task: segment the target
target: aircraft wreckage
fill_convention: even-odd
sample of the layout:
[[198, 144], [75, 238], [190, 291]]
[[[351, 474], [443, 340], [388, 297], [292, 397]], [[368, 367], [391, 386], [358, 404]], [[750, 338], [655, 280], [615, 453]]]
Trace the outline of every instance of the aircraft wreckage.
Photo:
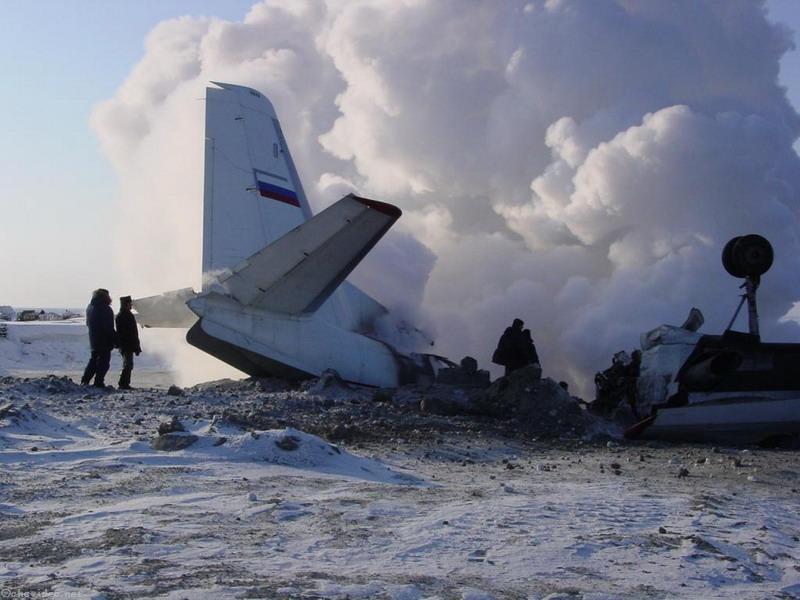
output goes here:
[[[763, 237], [752, 234], [734, 238], [727, 243], [722, 254], [723, 265], [729, 274], [744, 279], [741, 301], [726, 330], [720, 335], [702, 335], [697, 332], [703, 321], [701, 313], [694, 308], [682, 327], [663, 325], [643, 335], [638, 377], [635, 381], [635, 405], [639, 415], [649, 415], [627, 431], [625, 436], [745, 443], [755, 443], [800, 434], [800, 343], [767, 343], [761, 342], [756, 297], [761, 278], [771, 267], [774, 255], [770, 243]], [[748, 309], [748, 333], [731, 329], [746, 301]]]
[[219, 87], [206, 89], [205, 174], [203, 208], [203, 286], [199, 294], [190, 288], [134, 300], [140, 323], [147, 327], [189, 327], [187, 342], [250, 375], [303, 379], [333, 368], [346, 381], [373, 386], [392, 387], [407, 383], [432, 381], [438, 368], [450, 362], [431, 354], [399, 352], [386, 338], [392, 339], [415, 331], [401, 324], [392, 331], [386, 308], [345, 279], [402, 214], [398, 207], [350, 194], [313, 217], [275, 111], [270, 101], [257, 90], [232, 84], [212, 82]]
[[[191, 344], [250, 375], [303, 379], [334, 369], [346, 381], [383, 388], [434, 380], [439, 369], [453, 363], [433, 354], [400, 352], [391, 341], [416, 330], [402, 324], [392, 326], [385, 307], [344, 279], [402, 214], [398, 207], [350, 194], [313, 217], [272, 103], [258, 91], [237, 85], [217, 83], [207, 90], [202, 274], [202, 291], [187, 288], [133, 301], [141, 324], [147, 327], [190, 327], [186, 339]], [[642, 349], [633, 365], [615, 360], [615, 368], [624, 375], [615, 384], [645, 418], [625, 432], [630, 437], [638, 436], [749, 442], [800, 432], [800, 344], [761, 342], [755, 296], [761, 277], [772, 265], [773, 249], [767, 240], [756, 234], [733, 238], [724, 248], [723, 265], [731, 275], [744, 279], [745, 294], [729, 326], [722, 335], [703, 335], [697, 332], [704, 319], [696, 308], [682, 327], [664, 325], [642, 335]], [[731, 330], [745, 301], [748, 307], [749, 333]]]

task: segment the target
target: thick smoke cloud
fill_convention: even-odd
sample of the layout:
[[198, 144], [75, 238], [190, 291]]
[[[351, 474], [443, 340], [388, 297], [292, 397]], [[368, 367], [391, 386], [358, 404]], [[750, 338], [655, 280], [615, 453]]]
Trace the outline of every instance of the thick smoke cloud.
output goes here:
[[794, 324], [778, 321], [800, 297], [798, 224], [800, 163], [792, 148], [800, 123], [777, 80], [780, 58], [792, 45], [790, 32], [767, 21], [764, 3], [751, 0], [628, 0], [503, 2], [460, 0], [268, 1], [255, 5], [242, 23], [183, 18], [161, 23], [147, 38], [145, 56], [114, 97], [97, 108], [92, 121], [121, 178], [121, 214], [128, 225], [118, 235], [121, 260], [131, 246], [142, 249], [126, 268], [149, 294], [199, 281], [203, 89], [211, 79], [253, 86], [269, 95], [279, 113], [312, 203], [318, 209], [352, 189], [402, 206], [406, 216], [354, 275], [356, 282], [390, 306], [421, 307], [423, 319], [436, 325], [437, 351], [458, 358], [470, 352], [486, 366], [497, 336], [515, 315], [523, 318], [533, 331], [547, 372], [583, 386], [616, 350], [635, 347], [640, 333], [663, 322], [680, 322], [693, 304], [705, 311], [708, 332], [723, 328], [735, 307], [738, 283], [721, 270], [719, 252], [729, 237], [755, 231], [769, 237], [776, 248], [776, 265], [764, 279], [760, 303], [767, 338], [796, 338]]

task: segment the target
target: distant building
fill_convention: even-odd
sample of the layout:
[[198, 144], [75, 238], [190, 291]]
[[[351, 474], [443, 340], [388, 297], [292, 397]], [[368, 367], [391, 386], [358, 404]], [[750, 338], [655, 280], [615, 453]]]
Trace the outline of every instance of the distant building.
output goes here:
[[16, 314], [16, 321], [34, 321], [39, 319], [39, 313], [34, 310], [23, 310]]
[[43, 312], [45, 313], [40, 312], [37, 320], [46, 321], [60, 321], [66, 318], [63, 314], [61, 314], [54, 312]]

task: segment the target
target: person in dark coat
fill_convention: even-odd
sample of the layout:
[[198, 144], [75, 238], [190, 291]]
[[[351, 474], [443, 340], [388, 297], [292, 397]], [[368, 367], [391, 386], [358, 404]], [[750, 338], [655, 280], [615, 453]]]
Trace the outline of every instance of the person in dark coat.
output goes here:
[[91, 355], [81, 381], [82, 385], [88, 385], [94, 377], [94, 387], [105, 389], [105, 376], [109, 369], [111, 351], [117, 344], [117, 338], [114, 326], [114, 315], [111, 305], [112, 301], [108, 290], [100, 288], [94, 291], [89, 305], [86, 310], [86, 322], [89, 332]]
[[528, 364], [528, 352], [523, 330], [524, 322], [520, 319], [514, 319], [512, 326], [507, 328], [501, 337], [492, 358], [492, 362], [504, 366], [506, 376], [512, 372]]
[[536, 363], [540, 363], [539, 357], [529, 329], [524, 329], [523, 334], [524, 353], [526, 360], [526, 365]]
[[123, 366], [119, 380], [119, 389], [133, 389], [130, 385], [131, 374], [134, 366], [134, 354], [138, 356], [141, 352], [141, 348], [138, 335], [138, 330], [135, 317], [131, 311], [132, 305], [132, 300], [130, 296], [125, 296], [120, 298], [120, 310], [116, 317], [116, 327], [119, 343], [119, 349], [123, 359]]

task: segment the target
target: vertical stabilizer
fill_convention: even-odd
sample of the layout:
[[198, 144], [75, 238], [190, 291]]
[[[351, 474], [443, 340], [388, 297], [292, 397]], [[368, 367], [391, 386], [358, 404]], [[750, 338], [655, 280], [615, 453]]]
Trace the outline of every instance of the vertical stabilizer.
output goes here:
[[265, 96], [251, 88], [215, 82], [220, 88], [207, 88], [203, 246], [204, 289], [210, 277], [226, 268], [232, 268], [311, 217], [308, 204], [273, 106]]

